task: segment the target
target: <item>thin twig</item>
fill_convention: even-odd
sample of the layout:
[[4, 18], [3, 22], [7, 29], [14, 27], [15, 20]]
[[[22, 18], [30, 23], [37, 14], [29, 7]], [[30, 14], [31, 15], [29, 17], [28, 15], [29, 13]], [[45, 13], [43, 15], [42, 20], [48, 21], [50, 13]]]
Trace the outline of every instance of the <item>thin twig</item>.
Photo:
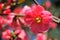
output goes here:
[[57, 17], [53, 16], [53, 21], [54, 21], [58, 23], [60, 23], [60, 19]]
[[41, 5], [35, 0], [33, 0], [36, 5]]
[[[20, 17], [24, 17], [24, 15], [20, 14], [13, 14], [12, 16]], [[0, 14], [0, 16], [8, 16], [8, 14]]]

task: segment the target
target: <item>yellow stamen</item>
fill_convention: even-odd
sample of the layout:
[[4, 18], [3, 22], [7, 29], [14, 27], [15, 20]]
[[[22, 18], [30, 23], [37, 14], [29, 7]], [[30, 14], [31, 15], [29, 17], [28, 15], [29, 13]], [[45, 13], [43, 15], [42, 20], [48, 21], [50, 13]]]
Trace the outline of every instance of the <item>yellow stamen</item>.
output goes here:
[[36, 19], [37, 24], [38, 23], [42, 22], [41, 21], [41, 20], [38, 16]]

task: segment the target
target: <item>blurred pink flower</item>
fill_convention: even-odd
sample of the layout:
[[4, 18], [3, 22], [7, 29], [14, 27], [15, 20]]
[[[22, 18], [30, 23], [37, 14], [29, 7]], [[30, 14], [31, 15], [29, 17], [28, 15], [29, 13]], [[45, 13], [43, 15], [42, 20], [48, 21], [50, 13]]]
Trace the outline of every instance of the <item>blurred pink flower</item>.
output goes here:
[[24, 18], [26, 22], [26, 23], [30, 25], [30, 28], [29, 26], [30, 30], [34, 33], [45, 32], [50, 28], [50, 23], [52, 20], [52, 15], [49, 11], [45, 11], [43, 7], [38, 5], [33, 5], [31, 8], [29, 7], [28, 6], [29, 10], [28, 8], [25, 12], [25, 18]]
[[3, 14], [10, 14], [11, 12], [11, 10], [9, 9], [5, 9], [3, 12]]
[[11, 6], [9, 4], [8, 7], [7, 5], [5, 9], [10, 9]]
[[[6, 39], [6, 40], [9, 40], [10, 39], [13, 40], [13, 36], [15, 37], [14, 39], [16, 40], [27, 40], [27, 36], [26, 36], [26, 33], [24, 32], [24, 30], [20, 30], [20, 29], [15, 30], [15, 32], [13, 31], [13, 35], [11, 34], [12, 33], [12, 30], [5, 30], [4, 32], [2, 32], [2, 39], [4, 39], [5, 40]], [[14, 36], [15, 35], [15, 36]]]
[[42, 33], [38, 33], [36, 37], [36, 40], [46, 40], [47, 36], [46, 35]]
[[11, 22], [12, 23], [14, 17], [14, 13], [10, 13], [5, 19], [6, 19], [6, 22], [9, 26]]
[[20, 28], [20, 25], [18, 20], [16, 18], [16, 22], [14, 19], [15, 16], [14, 13], [9, 14], [5, 19], [6, 19], [6, 23], [9, 24], [7, 25], [14, 29], [16, 29]]
[[0, 17], [0, 30], [5, 23], [7, 21], [1, 16]]
[[10, 5], [12, 2], [12, 0], [7, 0], [7, 4]]
[[21, 9], [22, 8], [18, 7], [14, 9], [14, 13], [19, 14], [20, 14], [21, 10]]
[[0, 3], [0, 11], [1, 11], [4, 5], [5, 4]]
[[18, 0], [13, 0], [13, 2], [16, 2]]
[[8, 25], [11, 27], [16, 30], [16, 29], [20, 29], [21, 28], [21, 24], [20, 26], [18, 19], [17, 21], [13, 21], [12, 19], [12, 22]]
[[45, 2], [45, 6], [48, 10], [51, 6], [51, 2], [48, 0]]
[[[21, 30], [21, 31], [16, 39], [16, 40], [20, 40], [18, 39], [23, 40], [28, 40], [26, 33], [23, 31], [25, 30]], [[16, 34], [17, 31], [19, 30], [15, 31]]]
[[54, 22], [50, 22], [52, 23], [50, 25], [52, 29], [55, 29], [57, 26], [58, 25]]
[[2, 39], [7, 40], [9, 40], [11, 37], [10, 31], [11, 32], [10, 30], [4, 30], [6, 31], [2, 32]]

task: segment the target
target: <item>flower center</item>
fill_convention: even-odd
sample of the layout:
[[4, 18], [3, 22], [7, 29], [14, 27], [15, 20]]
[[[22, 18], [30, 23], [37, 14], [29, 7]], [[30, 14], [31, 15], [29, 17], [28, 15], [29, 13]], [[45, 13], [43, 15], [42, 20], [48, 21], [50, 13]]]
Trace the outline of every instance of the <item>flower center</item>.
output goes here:
[[38, 17], [35, 19], [37, 23], [40, 23], [41, 22], [41, 18]]

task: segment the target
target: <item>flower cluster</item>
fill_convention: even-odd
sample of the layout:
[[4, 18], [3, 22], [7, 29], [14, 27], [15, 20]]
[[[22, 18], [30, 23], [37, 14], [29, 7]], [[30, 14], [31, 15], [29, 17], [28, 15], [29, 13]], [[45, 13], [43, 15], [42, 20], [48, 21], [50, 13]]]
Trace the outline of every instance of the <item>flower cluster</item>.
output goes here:
[[2, 40], [27, 40], [27, 37], [24, 31], [25, 30], [14, 30], [16, 31], [9, 30], [5, 30], [2, 34]]
[[[46, 35], [43, 34], [41, 33], [47, 32], [50, 27], [50, 25], [52, 20], [52, 14], [51, 13], [43, 8], [41, 5], [35, 5], [35, 4], [33, 4], [34, 5], [28, 6], [26, 5], [26, 6], [24, 6], [23, 8], [22, 7], [15, 7], [16, 4], [17, 4], [16, 2], [17, 0], [8, 0], [5, 2], [0, 3], [0, 31], [2, 31], [3, 30], [3, 32], [2, 32], [2, 40], [28, 40], [26, 32], [25, 32], [26, 30], [24, 28], [27, 28], [28, 27], [30, 32], [31, 31], [34, 34], [38, 35], [36, 36], [36, 40], [46, 40], [46, 38], [45, 38]], [[22, 1], [21, 2], [18, 2], [18, 4], [21, 3]], [[14, 7], [14, 9], [11, 8], [11, 7]], [[28, 26], [26, 27], [26, 26]], [[19, 1], [19, 0], [18, 0]], [[24, 0], [23, 0], [24, 1]], [[25, 31], [24, 30], [25, 30]]]

